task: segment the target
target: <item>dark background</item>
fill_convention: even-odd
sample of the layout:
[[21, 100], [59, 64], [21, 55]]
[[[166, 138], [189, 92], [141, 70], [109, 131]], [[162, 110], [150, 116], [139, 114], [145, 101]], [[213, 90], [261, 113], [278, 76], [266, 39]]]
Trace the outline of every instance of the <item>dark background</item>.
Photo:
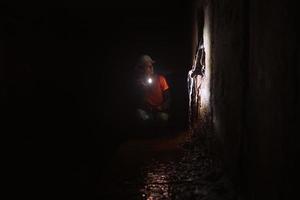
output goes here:
[[186, 75], [191, 63], [191, 31], [189, 3], [177, 1], [142, 1], [129, 3], [113, 2], [109, 5], [105, 3], [61, 1], [60, 4], [28, 2], [17, 5], [10, 3], [2, 3], [1, 8], [0, 74], [2, 130], [5, 159], [2, 164], [5, 166], [8, 185], [13, 184], [20, 194], [36, 195], [40, 192], [54, 195], [60, 192], [67, 195], [80, 195], [87, 191], [92, 195], [93, 187], [103, 172], [106, 163], [121, 142], [130, 138], [130, 133], [135, 131], [132, 108], [131, 81], [132, 70], [139, 55], [147, 53], [157, 62], [157, 70], [166, 76], [171, 87], [172, 97], [172, 125], [180, 130], [186, 129], [187, 107]]

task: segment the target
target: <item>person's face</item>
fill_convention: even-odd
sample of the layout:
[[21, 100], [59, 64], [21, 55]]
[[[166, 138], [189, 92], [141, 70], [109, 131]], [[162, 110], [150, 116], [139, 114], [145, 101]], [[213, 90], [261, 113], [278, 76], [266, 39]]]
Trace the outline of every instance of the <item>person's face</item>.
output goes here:
[[153, 65], [151, 62], [146, 62], [144, 66], [145, 68], [145, 72], [146, 76], [150, 76], [153, 75], [154, 72]]

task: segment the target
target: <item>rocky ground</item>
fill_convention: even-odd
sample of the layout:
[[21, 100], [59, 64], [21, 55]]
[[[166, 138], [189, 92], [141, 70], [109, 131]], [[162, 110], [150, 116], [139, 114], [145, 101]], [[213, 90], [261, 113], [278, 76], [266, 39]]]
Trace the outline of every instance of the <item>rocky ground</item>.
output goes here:
[[98, 196], [104, 199], [124, 199], [133, 200], [137, 199], [158, 200], [167, 200], [171, 199], [186, 200], [194, 199], [207, 200], [232, 200], [237, 199], [233, 186], [225, 175], [220, 162], [210, 150], [211, 138], [205, 134], [194, 136], [187, 132], [168, 138], [156, 138], [132, 141], [121, 147], [118, 156], [113, 160], [104, 180], [98, 187], [99, 192]]

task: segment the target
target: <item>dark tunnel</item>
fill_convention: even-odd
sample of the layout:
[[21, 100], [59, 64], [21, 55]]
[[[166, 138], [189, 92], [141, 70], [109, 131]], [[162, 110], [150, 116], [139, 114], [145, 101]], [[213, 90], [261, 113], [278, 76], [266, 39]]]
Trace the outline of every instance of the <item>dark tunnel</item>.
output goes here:
[[[299, 64], [297, 7], [293, 1], [225, 0], [182, 0], [113, 2], [71, 1], [64, 0], [57, 4], [53, 2], [27, 2], [17, 5], [12, 2], [1, 2], [0, 79], [1, 128], [3, 148], [2, 174], [4, 186], [10, 197], [39, 198], [122, 199], [149, 199], [258, 200], [263, 199], [282, 200], [298, 198], [299, 141], [298, 131], [299, 115]], [[134, 76], [138, 59], [143, 54], [149, 55], [155, 60], [154, 71], [167, 79], [171, 100], [170, 114], [167, 129], [141, 129], [136, 119]]]

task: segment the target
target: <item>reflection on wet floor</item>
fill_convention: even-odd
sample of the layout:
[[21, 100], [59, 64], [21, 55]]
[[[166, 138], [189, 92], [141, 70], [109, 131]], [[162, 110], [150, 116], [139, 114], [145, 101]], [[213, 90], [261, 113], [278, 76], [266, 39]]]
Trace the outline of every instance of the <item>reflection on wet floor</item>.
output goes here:
[[[203, 139], [200, 141], [195, 140], [191, 143], [183, 145], [173, 141], [163, 140], [159, 140], [148, 142], [139, 141], [137, 145], [129, 145], [124, 149], [122, 149], [123, 153], [128, 154], [121, 163], [116, 164], [117, 168], [116, 173], [110, 177], [111, 182], [104, 191], [106, 199], [125, 199], [132, 200], [136, 199], [153, 200], [166, 200], [170, 199], [187, 200], [191, 199], [218, 200], [236, 199], [234, 191], [231, 183], [224, 175], [220, 163], [209, 154], [208, 148]], [[157, 150], [159, 146], [161, 147], [166, 145], [163, 149]]]
[[170, 189], [169, 185], [170, 183], [169, 176], [164, 166], [158, 166], [157, 170], [152, 170], [146, 171], [144, 186], [140, 191], [142, 193], [142, 197], [146, 198], [147, 200], [158, 199], [169, 199], [170, 197]]

